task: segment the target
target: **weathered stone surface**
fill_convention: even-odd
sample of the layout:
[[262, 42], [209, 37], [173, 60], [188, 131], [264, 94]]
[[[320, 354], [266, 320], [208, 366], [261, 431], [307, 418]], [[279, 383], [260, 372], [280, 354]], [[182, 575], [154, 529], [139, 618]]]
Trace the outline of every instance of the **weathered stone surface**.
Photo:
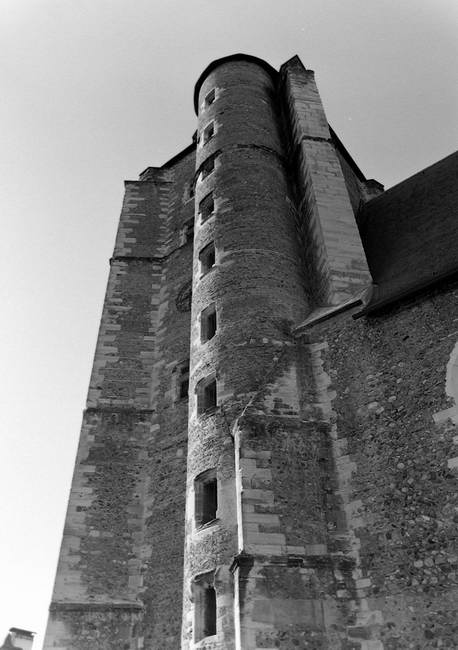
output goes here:
[[[411, 181], [384, 196], [380, 183], [366, 180], [327, 123], [313, 75], [295, 56], [277, 72], [266, 63], [251, 56], [236, 55], [211, 63], [196, 85], [198, 129], [194, 143], [160, 168], [147, 167], [138, 180], [127, 182], [88, 393], [44, 650], [216, 650], [297, 649], [357, 650], [458, 648], [456, 624], [456, 476], [458, 468], [458, 342], [456, 280], [443, 278], [435, 287], [425, 287], [458, 262], [452, 246], [442, 261], [437, 252], [445, 242], [440, 199], [429, 177], [428, 201], [422, 207], [421, 252], [427, 247], [429, 226], [435, 229], [435, 263], [424, 265], [420, 286], [415, 286], [416, 268], [408, 268], [409, 288], [418, 292], [395, 304], [406, 268], [399, 246], [377, 252], [367, 265], [356, 222], [358, 212], [368, 252], [377, 247], [376, 230], [383, 229], [384, 209], [398, 197], [411, 260], [419, 261], [413, 220], [422, 192], [410, 196]], [[379, 291], [374, 285], [364, 306], [360, 291], [371, 281], [367, 270], [377, 268], [382, 279], [398, 269], [396, 283], [384, 282], [382, 312]], [[452, 177], [451, 157], [433, 169], [436, 176], [444, 168], [447, 188]], [[434, 223], [427, 222], [428, 205], [434, 205]], [[368, 237], [372, 216], [378, 226]]]

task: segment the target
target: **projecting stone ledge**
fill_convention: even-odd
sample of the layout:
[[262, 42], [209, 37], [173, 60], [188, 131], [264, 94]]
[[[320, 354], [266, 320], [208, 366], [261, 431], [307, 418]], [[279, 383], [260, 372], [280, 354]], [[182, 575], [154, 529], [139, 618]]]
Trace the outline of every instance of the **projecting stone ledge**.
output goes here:
[[96, 612], [103, 612], [115, 610], [132, 611], [142, 611], [144, 608], [144, 604], [137, 602], [52, 602], [49, 608], [49, 612], [62, 611], [73, 611]]

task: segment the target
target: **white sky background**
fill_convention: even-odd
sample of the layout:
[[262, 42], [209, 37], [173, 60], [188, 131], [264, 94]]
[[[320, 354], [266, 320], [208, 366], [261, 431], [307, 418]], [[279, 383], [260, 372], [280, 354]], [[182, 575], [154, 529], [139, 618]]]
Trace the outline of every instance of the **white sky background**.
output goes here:
[[189, 144], [196, 126], [192, 102], [194, 83], [210, 60], [241, 51], [264, 58], [276, 68], [296, 53], [308, 68], [314, 69], [330, 123], [366, 175], [390, 186], [454, 151], [457, 132], [457, 48], [458, 6], [454, 0], [93, 0], [0, 0], [0, 198], [2, 225], [0, 252], [2, 294], [0, 420], [0, 644], [10, 625], [39, 632], [34, 650], [41, 648], [62, 531], [69, 488], [108, 271], [123, 193], [123, 179], [135, 179], [146, 166], [159, 166]]

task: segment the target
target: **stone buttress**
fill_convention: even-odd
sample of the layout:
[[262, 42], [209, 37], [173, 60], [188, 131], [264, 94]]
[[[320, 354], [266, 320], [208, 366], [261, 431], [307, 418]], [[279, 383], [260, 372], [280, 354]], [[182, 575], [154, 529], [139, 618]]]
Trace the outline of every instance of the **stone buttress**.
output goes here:
[[168, 617], [171, 605], [181, 600], [182, 583], [183, 529], [187, 419], [187, 400], [180, 399], [176, 377], [186, 365], [189, 354], [189, 282], [191, 278], [192, 240], [183, 235], [193, 214], [193, 200], [188, 197], [194, 171], [194, 150], [192, 146], [175, 164], [159, 168], [147, 168], [138, 181], [126, 181], [126, 190], [109, 277], [71, 490], [44, 646], [45, 650], [136, 650], [141, 647], [175, 650], [179, 644], [181, 616]]
[[[303, 245], [304, 264], [307, 269], [307, 281], [308, 293], [315, 308], [330, 305], [338, 305], [352, 298], [366, 288], [371, 279], [356, 222], [355, 215], [359, 203], [366, 200], [370, 191], [380, 191], [380, 185], [374, 181], [366, 181], [329, 126], [312, 70], [306, 70], [297, 55], [280, 68], [280, 85], [286, 121], [289, 125], [291, 170], [296, 186], [296, 206]], [[342, 152], [351, 163], [351, 169], [342, 156]]]

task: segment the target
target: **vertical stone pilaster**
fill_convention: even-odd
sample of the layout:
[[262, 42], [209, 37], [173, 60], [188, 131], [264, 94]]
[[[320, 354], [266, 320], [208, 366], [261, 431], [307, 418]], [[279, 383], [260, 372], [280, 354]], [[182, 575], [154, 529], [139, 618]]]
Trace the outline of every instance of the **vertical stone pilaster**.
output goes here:
[[296, 56], [281, 67], [282, 92], [291, 131], [292, 155], [296, 169], [299, 217], [304, 231], [305, 255], [309, 278], [309, 292], [316, 307], [344, 302], [362, 290], [371, 280], [349, 196], [338, 157], [331, 139], [326, 117], [314, 79], [314, 72], [305, 69]]

